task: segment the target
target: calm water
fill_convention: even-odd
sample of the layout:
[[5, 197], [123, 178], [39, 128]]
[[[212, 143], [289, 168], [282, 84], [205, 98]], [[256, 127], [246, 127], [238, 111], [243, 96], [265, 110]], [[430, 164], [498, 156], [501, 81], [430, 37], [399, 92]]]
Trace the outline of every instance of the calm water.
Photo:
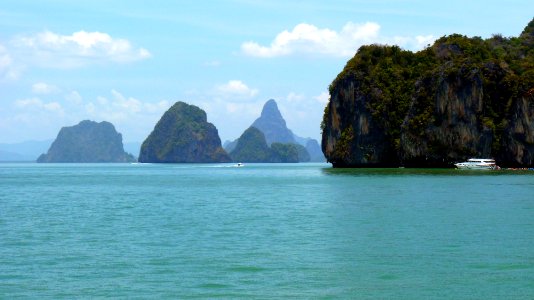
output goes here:
[[249, 164], [240, 169], [228, 165], [37, 164], [0, 164], [0, 298], [229, 298], [329, 298], [382, 299], [534, 299], [534, 171], [510, 172], [440, 170], [335, 170], [324, 164]]

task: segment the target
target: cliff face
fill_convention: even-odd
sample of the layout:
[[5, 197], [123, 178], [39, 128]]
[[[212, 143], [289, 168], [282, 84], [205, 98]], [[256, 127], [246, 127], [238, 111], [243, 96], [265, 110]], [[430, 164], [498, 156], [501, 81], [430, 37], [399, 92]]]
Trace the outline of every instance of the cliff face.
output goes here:
[[258, 129], [254, 127], [249, 127], [240, 137], [236, 142], [236, 146], [230, 153], [231, 158], [237, 162], [248, 162], [252, 163], [271, 162], [273, 154], [266, 141], [264, 134]]
[[328, 161], [336, 167], [385, 167], [399, 164], [399, 158], [397, 152], [400, 141], [400, 128], [404, 118], [410, 106], [410, 95], [414, 89], [415, 75], [419, 71], [409, 67], [414, 61], [412, 52], [404, 51], [397, 47], [363, 46], [353, 59], [349, 61], [347, 65], [330, 86], [330, 100], [326, 108], [321, 126], [323, 132], [322, 139], [322, 149]]
[[[300, 160], [303, 162], [308, 162], [306, 161], [315, 162], [325, 162], [326, 160], [319, 144], [318, 141], [312, 138], [304, 138], [293, 134], [293, 138], [294, 138], [298, 146], [302, 146], [306, 148], [305, 149], [309, 156], [309, 160]], [[306, 157], [306, 153], [303, 153], [304, 157]], [[299, 157], [301, 156], [300, 151], [299, 149]]]
[[[271, 147], [271, 150], [280, 149], [284, 153], [281, 153], [279, 158], [269, 159], [270, 160], [260, 159], [263, 153], [258, 153], [258, 158], [260, 162], [308, 162], [312, 160], [311, 152], [314, 152], [313, 161], [324, 161], [324, 157], [316, 141], [310, 138], [303, 138], [293, 134], [291, 130], [287, 128], [286, 123], [279, 110], [275, 100], [271, 99], [265, 103], [261, 113], [261, 116], [254, 121], [251, 127], [259, 130], [263, 135], [268, 147]], [[232, 154], [235, 149], [239, 140], [231, 141], [227, 141], [224, 146], [225, 150]], [[296, 161], [291, 157], [285, 157], [293, 155], [295, 148], [299, 156]], [[286, 144], [290, 144], [293, 146], [278, 146], [272, 147], [274, 143]], [[233, 159], [237, 161], [245, 161], [241, 159]], [[286, 147], [290, 147], [289, 151]]]
[[228, 162], [232, 160], [222, 148], [220, 139], [217, 130], [213, 124], [207, 122], [207, 117], [205, 112], [198, 107], [181, 102], [177, 102], [166, 112], [158, 122], [152, 132], [142, 144], [138, 162], [165, 163], [203, 163]]
[[281, 114], [276, 103], [272, 98], [265, 103], [259, 118], [255, 120], [251, 126], [256, 128], [263, 132], [268, 145], [270, 145], [274, 142], [285, 143], [295, 143], [292, 132], [287, 127], [286, 123]]
[[518, 99], [513, 103], [512, 110], [513, 112], [509, 123], [504, 132], [502, 144], [502, 149], [499, 153], [498, 160], [509, 166], [514, 167], [532, 166], [534, 161], [534, 90], [531, 90], [531, 92]]
[[309, 154], [311, 163], [312, 162], [324, 162], [326, 161], [325, 157], [317, 140], [313, 139], [309, 139], [306, 143], [305, 145], [306, 149]]
[[323, 124], [328, 124], [323, 127], [322, 146], [323, 152], [328, 159], [335, 167], [360, 167], [367, 166], [372, 167], [387, 166], [398, 162], [392, 145], [386, 137], [386, 133], [382, 124], [376, 120], [367, 104], [370, 99], [360, 88], [360, 82], [346, 79], [339, 82], [331, 95], [331, 100], [326, 109]]
[[[483, 123], [484, 108], [483, 101], [483, 80], [479, 70], [469, 68], [446, 75], [445, 69], [418, 83], [412, 105], [402, 126], [400, 150], [401, 160], [406, 167], [446, 167], [463, 160], [467, 157], [492, 157], [493, 131]], [[428, 101], [427, 95], [432, 94], [433, 101]]]
[[270, 147], [267, 143], [264, 133], [256, 128], [251, 126], [244, 132], [236, 142], [236, 145], [234, 149], [230, 154], [233, 160], [237, 162], [262, 163], [294, 163], [299, 162], [299, 155], [303, 155], [300, 151], [306, 151], [303, 146], [289, 143], [272, 143]]
[[518, 38], [507, 39], [497, 35], [487, 40], [454, 35], [439, 39], [431, 47], [416, 53], [401, 50], [397, 47], [379, 46], [363, 46], [330, 86], [330, 100], [325, 110], [322, 126], [323, 131], [322, 148], [327, 160], [337, 167], [445, 167], [472, 157], [494, 157], [501, 166], [525, 167], [534, 165], [534, 45], [534, 19]]
[[116, 131], [113, 125], [108, 122], [96, 122], [85, 120], [74, 126], [62, 128], [46, 154], [42, 154], [36, 161], [40, 163], [51, 163], [55, 162], [66, 163], [123, 162], [129, 162], [134, 161], [133, 156], [124, 152], [122, 141], [122, 135]]

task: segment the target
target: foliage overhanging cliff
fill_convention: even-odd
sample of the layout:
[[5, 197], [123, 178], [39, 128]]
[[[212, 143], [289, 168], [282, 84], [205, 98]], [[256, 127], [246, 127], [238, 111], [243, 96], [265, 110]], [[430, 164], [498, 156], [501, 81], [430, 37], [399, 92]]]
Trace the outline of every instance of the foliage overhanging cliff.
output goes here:
[[322, 149], [328, 160], [336, 167], [395, 167], [401, 165], [419, 167], [444, 167], [473, 156], [494, 157], [502, 166], [532, 166], [534, 162], [534, 18], [519, 37], [507, 38], [497, 35], [485, 40], [478, 37], [470, 38], [456, 34], [440, 38], [432, 45], [416, 53], [405, 51], [396, 46], [369, 45], [361, 47], [330, 86], [330, 100], [325, 110], [322, 125]]

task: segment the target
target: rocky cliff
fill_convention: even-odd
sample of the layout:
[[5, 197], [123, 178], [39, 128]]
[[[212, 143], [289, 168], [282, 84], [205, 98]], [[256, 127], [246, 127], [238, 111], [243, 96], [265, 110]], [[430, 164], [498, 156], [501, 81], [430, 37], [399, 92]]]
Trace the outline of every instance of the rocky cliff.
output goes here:
[[512, 115], [504, 131], [501, 144], [501, 151], [499, 151], [498, 161], [504, 162], [507, 166], [514, 167], [523, 167], [527, 166], [532, 167], [534, 160], [534, 90], [532, 90], [522, 97], [516, 99], [512, 105]]
[[330, 100], [325, 110], [322, 126], [322, 149], [328, 160], [336, 167], [446, 167], [471, 157], [494, 157], [501, 166], [534, 166], [534, 19], [518, 38], [506, 38], [496, 35], [486, 40], [458, 35], [447, 36], [439, 39], [431, 46], [417, 53], [402, 50], [397, 47], [373, 45], [361, 47], [330, 86]]
[[321, 149], [321, 147], [317, 140], [310, 138], [304, 138], [294, 134], [293, 133], [293, 137], [298, 145], [300, 145], [304, 147], [309, 156], [309, 160], [304, 160], [302, 161], [319, 162], [325, 162], [326, 160], [323, 153]]
[[299, 155], [304, 155], [300, 152], [305, 151], [304, 147], [296, 144], [288, 143], [280, 143], [276, 142], [272, 143], [270, 147], [267, 143], [264, 133], [256, 128], [251, 126], [237, 139], [235, 148], [230, 153], [231, 158], [236, 162], [263, 163], [294, 163], [299, 162]]
[[124, 152], [122, 141], [122, 135], [116, 131], [113, 125], [108, 122], [102, 122], [98, 123], [93, 121], [85, 120], [74, 126], [62, 128], [46, 154], [42, 154], [36, 161], [40, 163], [51, 163], [55, 162], [62, 163], [83, 163], [126, 162], [135, 161], [132, 155]]
[[[303, 138], [296, 135], [289, 129], [287, 127], [286, 122], [279, 111], [278, 106], [275, 100], [271, 99], [265, 103], [261, 113], [261, 116], [255, 120], [251, 126], [261, 131], [264, 135], [268, 146], [272, 146], [272, 143], [291, 144], [297, 149], [299, 162], [320, 161], [326, 161], [316, 140], [309, 138]], [[225, 150], [230, 153], [234, 150], [237, 144], [237, 140], [233, 141], [226, 141], [224, 145]]]
[[273, 154], [271, 150], [266, 141], [264, 134], [258, 129], [254, 127], [249, 127], [236, 141], [236, 146], [230, 153], [232, 160], [238, 162], [249, 162], [253, 163], [262, 162], [271, 162]]
[[324, 162], [326, 161], [325, 157], [317, 140], [313, 139], [310, 138], [310, 139], [306, 141], [305, 147], [310, 156], [310, 161], [313, 162]]
[[217, 130], [213, 124], [207, 122], [207, 117], [205, 112], [199, 108], [193, 105], [189, 105], [183, 102], [176, 102], [162, 117], [158, 122], [152, 132], [142, 144], [139, 157], [139, 162], [164, 163], [204, 163], [227, 162], [231, 161], [231, 159], [221, 146], [221, 142]]
[[276, 102], [272, 98], [265, 103], [259, 118], [255, 120], [251, 126], [256, 128], [263, 132], [266, 138], [267, 144], [271, 145], [273, 142], [286, 143], [295, 143], [296, 141], [293, 137], [293, 133], [287, 127], [286, 123], [281, 114], [279, 110]]

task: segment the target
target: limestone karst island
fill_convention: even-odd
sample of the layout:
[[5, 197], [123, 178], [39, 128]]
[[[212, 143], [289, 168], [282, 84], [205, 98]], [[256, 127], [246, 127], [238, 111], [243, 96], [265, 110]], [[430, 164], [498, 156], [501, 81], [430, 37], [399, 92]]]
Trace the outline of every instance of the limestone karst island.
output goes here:
[[42, 154], [36, 161], [40, 163], [83, 163], [106, 162], [131, 162], [135, 161], [134, 157], [130, 154], [124, 152], [122, 141], [122, 135], [116, 132], [115, 128], [110, 122], [102, 122], [98, 123], [93, 121], [85, 120], [74, 126], [62, 128], [57, 137], [46, 154]]
[[496, 34], [491, 39], [471, 38], [456, 34], [440, 38], [432, 45], [416, 53], [402, 50], [395, 46], [370, 45], [361, 47], [330, 86], [330, 100], [325, 110], [322, 125], [322, 148], [327, 159], [335, 167], [452, 167], [455, 162], [463, 161], [471, 157], [493, 157], [501, 167], [532, 167], [534, 163], [534, 19], [518, 37], [506, 38]]
[[378, 1], [318, 0], [127, 1], [3, 0], [0, 9], [0, 299], [324, 299], [505, 300], [534, 299], [534, 0], [500, 1], [435, 1], [413, 0]]
[[221, 142], [216, 127], [207, 121], [206, 113], [198, 107], [181, 102], [177, 102], [166, 112], [158, 122], [151, 133], [142, 144], [138, 162], [165, 163], [199, 163], [230, 162], [231, 159], [221, 146]]
[[[225, 142], [223, 147], [216, 127], [207, 121], [206, 113], [198, 107], [178, 101], [164, 114], [141, 146], [138, 161], [158, 163], [280, 162], [328, 161], [335, 167], [452, 167], [454, 163], [473, 157], [493, 157], [499, 165], [507, 167], [530, 167], [534, 165], [534, 19], [518, 37], [506, 38], [499, 35], [486, 39], [455, 34], [443, 37], [419, 52], [405, 51], [396, 46], [372, 45], [362, 46], [329, 86], [330, 97], [320, 127], [322, 131], [322, 153], [316, 140], [298, 136], [288, 129], [274, 99], [265, 102], [261, 115], [237, 140]], [[38, 162], [133, 162], [133, 157], [123, 151], [121, 136], [110, 123], [84, 121], [75, 126], [63, 128], [47, 153], [38, 158]]]

